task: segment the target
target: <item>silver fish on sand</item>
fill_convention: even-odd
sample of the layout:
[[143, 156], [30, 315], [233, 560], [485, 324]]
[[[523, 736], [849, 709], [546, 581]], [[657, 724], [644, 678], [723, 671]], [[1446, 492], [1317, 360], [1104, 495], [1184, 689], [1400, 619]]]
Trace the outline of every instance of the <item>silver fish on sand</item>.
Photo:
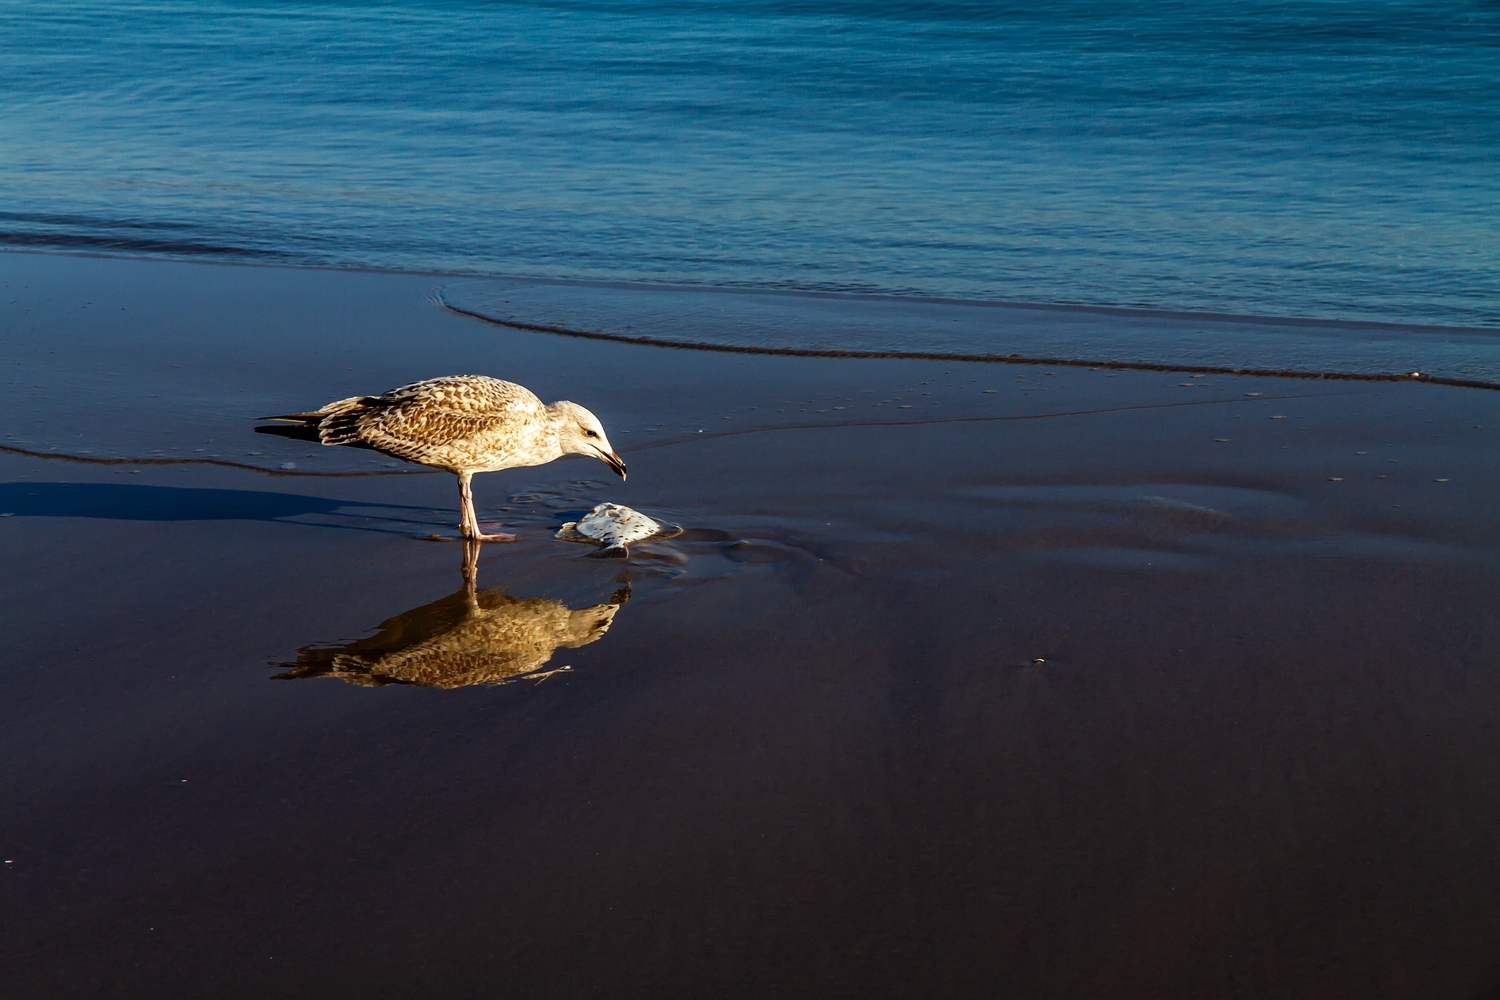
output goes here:
[[629, 544], [652, 538], [670, 538], [682, 533], [680, 526], [663, 526], [646, 515], [624, 506], [606, 502], [598, 505], [579, 521], [565, 523], [556, 534], [557, 539], [572, 541], [590, 541], [602, 543], [601, 554], [627, 555]]
[[483, 534], [474, 509], [471, 484], [473, 474], [545, 464], [572, 453], [601, 459], [624, 480], [627, 466], [610, 444], [599, 420], [588, 409], [567, 400], [546, 404], [524, 386], [481, 375], [460, 375], [435, 378], [403, 385], [378, 396], [358, 396], [331, 402], [314, 411], [260, 418], [297, 425], [256, 428], [260, 432], [336, 445], [369, 448], [405, 461], [449, 471], [458, 477], [461, 507], [460, 528], [464, 538], [477, 541], [514, 541], [512, 533]]

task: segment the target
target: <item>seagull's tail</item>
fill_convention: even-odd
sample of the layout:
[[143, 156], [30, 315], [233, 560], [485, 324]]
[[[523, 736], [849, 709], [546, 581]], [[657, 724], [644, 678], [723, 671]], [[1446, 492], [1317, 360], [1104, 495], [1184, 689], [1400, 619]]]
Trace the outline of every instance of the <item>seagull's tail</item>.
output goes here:
[[300, 425], [289, 427], [257, 427], [257, 432], [303, 440], [318, 441], [326, 445], [363, 445], [359, 434], [358, 419], [370, 405], [378, 401], [377, 397], [361, 396], [343, 399], [328, 404], [315, 411], [257, 418], [261, 420], [276, 421]]
[[360, 418], [364, 416], [370, 404], [377, 402], [375, 397], [360, 397], [341, 401], [324, 408], [326, 412], [317, 425], [320, 438], [324, 445], [362, 445]]

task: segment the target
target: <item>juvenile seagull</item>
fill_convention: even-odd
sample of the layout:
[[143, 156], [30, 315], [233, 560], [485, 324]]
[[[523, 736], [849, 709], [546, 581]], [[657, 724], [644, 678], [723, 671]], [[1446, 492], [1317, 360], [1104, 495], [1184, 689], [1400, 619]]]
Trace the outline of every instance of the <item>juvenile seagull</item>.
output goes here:
[[269, 434], [318, 440], [325, 445], [363, 446], [412, 463], [447, 470], [458, 476], [461, 504], [461, 530], [465, 538], [480, 541], [514, 541], [512, 533], [482, 534], [473, 505], [471, 478], [476, 473], [546, 464], [571, 453], [598, 458], [625, 480], [626, 464], [613, 450], [598, 419], [588, 409], [567, 400], [546, 404], [524, 386], [480, 375], [460, 375], [435, 378], [404, 385], [377, 396], [357, 396], [329, 403], [315, 411], [260, 418], [293, 423], [300, 426], [256, 428]]

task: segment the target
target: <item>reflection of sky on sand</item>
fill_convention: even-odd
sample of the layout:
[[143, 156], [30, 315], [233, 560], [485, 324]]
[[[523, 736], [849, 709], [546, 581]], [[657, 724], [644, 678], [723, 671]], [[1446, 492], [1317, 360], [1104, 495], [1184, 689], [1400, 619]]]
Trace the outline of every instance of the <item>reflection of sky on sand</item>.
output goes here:
[[1198, 571], [1244, 559], [1295, 556], [1357, 558], [1402, 561], [1468, 561], [1475, 556], [1463, 547], [1411, 536], [1394, 529], [1372, 530], [1371, 524], [1331, 521], [1304, 497], [1273, 490], [1207, 483], [1155, 483], [1151, 484], [1040, 484], [972, 487], [961, 492], [959, 499], [998, 517], [1003, 526], [991, 530], [995, 545], [1031, 558], [1104, 569]]
[[629, 584], [617, 591], [607, 603], [573, 609], [560, 602], [543, 598], [520, 598], [505, 593], [501, 587], [479, 590], [476, 584], [477, 546], [466, 545], [465, 585], [453, 594], [380, 622], [376, 635], [335, 645], [314, 644], [302, 648], [279, 679], [334, 677], [362, 687], [398, 684], [445, 688], [501, 684], [524, 678], [539, 680], [569, 666], [542, 671], [558, 648], [577, 648], [602, 638], [629, 595]]

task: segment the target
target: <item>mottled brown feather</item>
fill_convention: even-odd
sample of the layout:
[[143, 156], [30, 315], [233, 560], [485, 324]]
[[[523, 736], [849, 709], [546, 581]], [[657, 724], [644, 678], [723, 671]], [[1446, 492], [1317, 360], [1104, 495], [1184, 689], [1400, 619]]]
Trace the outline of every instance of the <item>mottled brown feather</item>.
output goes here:
[[544, 455], [547, 462], [559, 456], [548, 452], [550, 429], [547, 406], [534, 394], [520, 385], [484, 376], [469, 375], [434, 378], [397, 387], [377, 397], [354, 397], [329, 404], [315, 412], [321, 441], [329, 445], [360, 443], [403, 460], [460, 473], [487, 471], [531, 464]]

